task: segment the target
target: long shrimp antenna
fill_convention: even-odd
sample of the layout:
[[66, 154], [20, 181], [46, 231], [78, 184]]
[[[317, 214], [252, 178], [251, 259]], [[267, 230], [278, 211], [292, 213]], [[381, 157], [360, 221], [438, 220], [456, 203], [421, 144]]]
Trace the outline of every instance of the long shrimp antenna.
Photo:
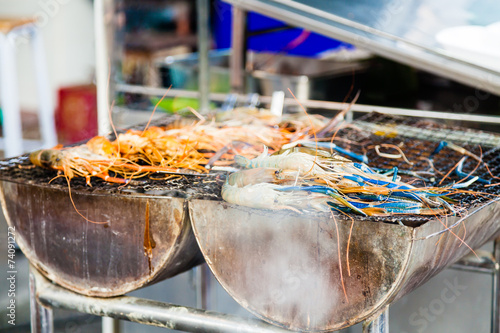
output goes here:
[[305, 108], [296, 97], [293, 93], [290, 88], [287, 88], [290, 93], [293, 97], [294, 99], [304, 112], [307, 117], [312, 129], [316, 144], [316, 149], [318, 149], [317, 142], [317, 138], [315, 129], [312, 121], [308, 113]]
[[455, 170], [466, 157], [464, 155], [461, 160], [454, 165], [441, 180], [438, 184], [439, 185], [441, 185], [444, 181], [453, 171], [454, 170]]
[[337, 248], [339, 265], [339, 269], [341, 281], [341, 283], [343, 290], [347, 303], [349, 303], [349, 302], [347, 294], [345, 287], [343, 276], [341, 259], [340, 242], [339, 230], [337, 221], [333, 212], [334, 211], [331, 211], [331, 215], [334, 221], [336, 229], [337, 241]]
[[[162, 97], [156, 104], [145, 127], [142, 132], [140, 136], [144, 136], [145, 133], [148, 128], [149, 127], [154, 115], [156, 110], [159, 105], [163, 100], [171, 89], [172, 85], [169, 86], [169, 87]], [[116, 139], [118, 147], [118, 151], [120, 151], [120, 144], [117, 136], [116, 135]], [[135, 148], [135, 143], [134, 146]], [[121, 158], [121, 155], [120, 156]]]
[[162, 97], [156, 104], [150, 117], [147, 124], [146, 125], [141, 135], [142, 136], [146, 131], [150, 124], [152, 120], [156, 110], [159, 105], [163, 100], [166, 96], [170, 90], [172, 86], [171, 84], [169, 87]]
[[[346, 114], [352, 107], [357, 101], [360, 95], [361, 91], [359, 89], [358, 91], [351, 102], [350, 102], [348, 106], [338, 113], [322, 128], [318, 131], [318, 135], [320, 138], [323, 137], [329, 132], [336, 128], [339, 123], [343, 120]], [[333, 138], [337, 135], [338, 129], [337, 130], [332, 138]], [[333, 140], [330, 141], [333, 142]]]
[[[112, 128], [112, 129], [116, 139], [117, 137], [117, 133], [116, 128], [113, 122], [112, 115], [112, 111], [114, 107], [115, 101], [116, 100], [113, 100], [108, 110], [108, 115], [110, 123], [110, 125]], [[111, 74], [111, 62], [109, 56], [108, 59], [108, 68], [109, 68], [107, 80], [107, 86], [106, 91], [109, 91], [110, 86]]]
[[[393, 144], [387, 144], [381, 143], [383, 144], [373, 146], [374, 149], [378, 156], [391, 159], [398, 159], [402, 158], [405, 162], [411, 165], [415, 164], [414, 163], [408, 160], [408, 159], [405, 154], [400, 147], [397, 146]], [[380, 152], [380, 147], [386, 148], [390, 148], [394, 149], [398, 151], [399, 155]]]
[[108, 114], [109, 116], [110, 124], [112, 128], [115, 138], [116, 144], [117, 142], [117, 150], [118, 156], [116, 156], [114, 160], [116, 161], [117, 158], [121, 157], [120, 141], [118, 139], [118, 134], [115, 126], [112, 119], [112, 109], [114, 108], [115, 100], [113, 100], [110, 106]]
[[[352, 75], [352, 80], [351, 85], [348, 92], [344, 98], [343, 103], [346, 103], [351, 94], [354, 89], [355, 83], [355, 70], [354, 67], [351, 71]], [[358, 92], [359, 94], [359, 91]]]
[[[460, 247], [463, 243], [477, 258], [479, 258], [475, 251], [465, 242], [465, 238], [462, 238], [455, 233], [450, 229], [454, 227], [455, 226], [448, 227], [447, 223], [444, 223], [438, 215], [439, 214], [435, 214], [434, 216], [439, 222], [439, 223], [443, 225], [445, 229], [444, 228], [443, 233], [445, 230], [451, 233], [454, 237], [460, 241]], [[429, 238], [432, 236], [440, 234], [441, 233], [436, 233], [431, 235], [424, 238], [425, 239]], [[426, 204], [428, 208], [430, 206]], [[464, 219], [459, 219], [462, 220]]]
[[[463, 227], [464, 231], [464, 236], [463, 234], [462, 239], [466, 239], [465, 238], [467, 234], [466, 224], [464, 223], [460, 225]], [[460, 244], [459, 246], [460, 248], [462, 244]], [[477, 254], [476, 255], [477, 257]]]
[[195, 109], [189, 106], [187, 107], [189, 111], [193, 113], [199, 120], [198, 124], [203, 124], [206, 120], [206, 118], [195, 110]]
[[336, 209], [339, 212], [348, 217], [351, 221], [351, 222], [348, 239], [346, 249], [346, 259], [348, 275], [351, 276], [350, 267], [349, 255], [350, 249], [350, 245], [354, 223], [354, 218], [348, 214], [340, 210]]
[[65, 174], [64, 175], [68, 185], [68, 189], [69, 197], [73, 207], [77, 213], [79, 215], [88, 222], [96, 224], [107, 224], [110, 222], [103, 222], [93, 221], [86, 217], [78, 210], [72, 197], [70, 181], [69, 177]]
[[494, 176], [492, 172], [491, 172], [487, 163], [484, 163], [484, 165], [490, 176], [495, 179], [500, 179], [500, 177]]
[[464, 181], [465, 180], [470, 178], [472, 174], [474, 174], [481, 164], [484, 164], [483, 160], [482, 162], [482, 157], [483, 155], [481, 146], [479, 146], [480, 152], [480, 158], [478, 162], [472, 171], [464, 177], [454, 184], [458, 184]]

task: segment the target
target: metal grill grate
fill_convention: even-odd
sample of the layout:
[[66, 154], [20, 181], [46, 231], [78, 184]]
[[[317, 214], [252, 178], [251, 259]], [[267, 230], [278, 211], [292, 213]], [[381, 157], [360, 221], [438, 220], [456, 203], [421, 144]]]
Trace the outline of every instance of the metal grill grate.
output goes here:
[[[494, 183], [500, 183], [500, 179], [495, 179], [490, 175], [500, 176], [500, 136], [461, 128], [455, 128], [425, 120], [372, 113], [349, 124], [338, 132], [335, 141], [338, 146], [368, 157], [370, 167], [388, 170], [398, 167], [402, 180], [418, 187], [425, 186], [443, 186], [461, 181], [464, 177], [453, 172], [440, 184], [441, 179], [463, 158], [463, 154], [446, 146], [432, 157], [433, 167], [429, 162], [429, 158], [442, 141], [453, 143], [478, 156], [482, 156], [483, 164], [468, 156], [463, 164], [462, 172], [467, 174], [476, 169], [473, 175]], [[201, 198], [221, 200], [220, 193], [226, 174], [220, 172], [204, 176], [189, 176], [168, 181], [154, 180], [146, 178], [133, 185], [120, 187], [115, 184], [109, 184], [99, 179], [92, 179], [92, 187], [87, 187], [83, 178], [75, 178], [71, 181], [72, 189], [104, 194], [136, 194], [172, 196], [190, 198]], [[0, 178], [13, 181], [21, 181], [36, 184], [47, 185], [56, 176], [56, 172], [37, 168], [28, 169], [29, 162], [26, 156], [0, 162]], [[500, 195], [500, 186], [485, 187], [483, 183], [477, 182], [466, 188], [485, 195], [466, 194], [454, 195], [453, 198], [466, 209], [496, 198]], [[433, 217], [425, 216], [400, 216], [370, 218], [356, 217], [364, 220], [394, 223], [400, 221], [408, 225], [420, 225]], [[401, 159], [386, 158], [376, 153], [375, 146], [386, 144], [399, 146], [413, 166]], [[66, 181], [63, 177], [52, 181], [49, 185], [67, 188]], [[394, 148], [381, 148], [384, 153], [393, 154], [398, 153]], [[485, 165], [489, 167], [489, 173]], [[415, 172], [419, 177], [415, 177]]]
[[[464, 176], [474, 171], [471, 176], [476, 176], [492, 184], [500, 183], [500, 178], [497, 179], [491, 176], [500, 177], [500, 136], [493, 134], [461, 128], [456, 128], [425, 120], [372, 113], [355, 121], [339, 131], [335, 143], [344, 148], [360, 154], [364, 154], [368, 157], [370, 166], [388, 171], [394, 167], [398, 168], [403, 181], [412, 183], [418, 187], [427, 186], [431, 187], [448, 185], [459, 182], [464, 182]], [[500, 195], [500, 185], [488, 187], [487, 184], [476, 181], [464, 190], [477, 193], [456, 194], [452, 196], [463, 207], [467, 209], [474, 206], [496, 198]], [[444, 176], [464, 157], [463, 153], [445, 146], [438, 153], [432, 154], [442, 142], [454, 144], [477, 156], [482, 158], [483, 163], [471, 157], [467, 157], [461, 168], [462, 173], [452, 172], [441, 182]], [[373, 147], [388, 144], [398, 146], [413, 165], [407, 163], [402, 158], [396, 159], [387, 158], [379, 155]], [[396, 218], [406, 224], [413, 225], [422, 223], [432, 218], [421, 216], [400, 216]], [[383, 153], [398, 154], [397, 150], [392, 148], [383, 148]], [[385, 218], [374, 219], [385, 222], [395, 222], [395, 217]], [[417, 178], [415, 174], [421, 177]]]

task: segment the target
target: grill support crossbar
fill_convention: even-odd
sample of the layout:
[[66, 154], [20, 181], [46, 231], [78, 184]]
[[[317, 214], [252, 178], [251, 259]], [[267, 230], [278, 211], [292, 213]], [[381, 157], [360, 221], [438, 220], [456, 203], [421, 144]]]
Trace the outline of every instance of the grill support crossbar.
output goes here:
[[[31, 266], [30, 273], [31, 317], [31, 333], [53, 333], [53, 323], [52, 308], [58, 308], [111, 318], [130, 321], [142, 324], [180, 330], [188, 332], [237, 332], [241, 333], [260, 332], [266, 333], [291, 332], [282, 328], [276, 327], [259, 320], [246, 318], [144, 299], [126, 296], [106, 299], [85, 296], [77, 294], [51, 283]], [[480, 261], [470, 261], [467, 257], [456, 263], [453, 268], [475, 272], [492, 274], [493, 279], [492, 294], [492, 300], [491, 333], [500, 333], [500, 317], [499, 313], [500, 303], [500, 266], [499, 262], [500, 254], [500, 238], [494, 242], [494, 253], [483, 253]], [[365, 322], [363, 326], [363, 333], [389, 333], [389, 308], [386, 308], [378, 317]]]
[[256, 319], [251, 319], [199, 309], [150, 300], [127, 296], [108, 298], [99, 298], [80, 295], [51, 283], [31, 266], [30, 273], [30, 281], [32, 324], [32, 332], [39, 333], [53, 333], [52, 316], [52, 308], [57, 308], [85, 313], [98, 316], [130, 321], [142, 324], [190, 332], [250, 333], [251, 332], [276, 333], [289, 332], [289, 331], [266, 323]]

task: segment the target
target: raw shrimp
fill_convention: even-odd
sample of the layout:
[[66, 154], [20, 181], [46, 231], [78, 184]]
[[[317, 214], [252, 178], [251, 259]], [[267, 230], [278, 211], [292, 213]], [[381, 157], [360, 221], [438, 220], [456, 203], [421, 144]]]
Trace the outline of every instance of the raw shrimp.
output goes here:
[[270, 209], [287, 209], [297, 212], [301, 212], [297, 209], [306, 210], [313, 210], [328, 211], [329, 209], [326, 203], [326, 197], [322, 195], [310, 195], [305, 192], [286, 192], [281, 190], [286, 187], [281, 185], [292, 181], [296, 176], [296, 172], [289, 173], [285, 176], [279, 169], [269, 168], [257, 168], [237, 172], [228, 176], [225, 183], [222, 188], [222, 198], [226, 201], [231, 203], [255, 208]]
[[[443, 193], [449, 192], [451, 188], [420, 189], [398, 180], [396, 167], [392, 178], [378, 174], [366, 165], [362, 163], [353, 162], [349, 160], [335, 155], [329, 156], [325, 152], [308, 150], [294, 151], [295, 147], [276, 155], [268, 156], [266, 151], [258, 157], [252, 160], [237, 156], [235, 160], [242, 166], [252, 168], [265, 167], [282, 172], [296, 171], [295, 184], [277, 185], [275, 180], [264, 177], [256, 177], [260, 180], [245, 180], [248, 184], [241, 186], [243, 179], [255, 176], [248, 170], [229, 176], [239, 180], [240, 186], [233, 184], [234, 180], [230, 179], [228, 185], [233, 186], [231, 195], [226, 197], [228, 201], [248, 206], [272, 208], [274, 202], [282, 206], [304, 209], [314, 208], [324, 212], [326, 207], [343, 212], [352, 212], [362, 215], [373, 215], [380, 216], [394, 214], [411, 214], [432, 215], [450, 213], [455, 212]], [[269, 197], [259, 196], [253, 193], [256, 189], [270, 193]], [[314, 204], [307, 203], [310, 198]], [[268, 184], [258, 184], [265, 181]]]

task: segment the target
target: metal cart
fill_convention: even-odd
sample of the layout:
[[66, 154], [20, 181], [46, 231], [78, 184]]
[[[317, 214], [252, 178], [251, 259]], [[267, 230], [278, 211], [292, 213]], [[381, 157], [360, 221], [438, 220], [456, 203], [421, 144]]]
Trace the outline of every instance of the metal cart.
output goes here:
[[[274, 0], [270, 1], [252, 0], [227, 0], [235, 6], [233, 25], [233, 52], [231, 66], [232, 77], [231, 82], [235, 91], [240, 91], [242, 86], [244, 21], [246, 10], [252, 10], [276, 17], [292, 25], [296, 25], [355, 44], [377, 54], [477, 87], [495, 94], [500, 94], [500, 73], [456, 57], [435, 47], [434, 43], [428, 39], [415, 40], [407, 38], [407, 31], [398, 30], [405, 24], [403, 16], [419, 6], [416, 2], [411, 8], [395, 9], [386, 1], [370, 7], [371, 16], [351, 12], [357, 8], [348, 8], [338, 2], [332, 2], [329, 8], [321, 8], [324, 2]], [[228, 315], [125, 296], [111, 299], [98, 299], [78, 295], [50, 283], [33, 269], [30, 280], [32, 323], [32, 332], [52, 332], [51, 308], [62, 308], [107, 317], [191, 332], [283, 332], [287, 331], [258, 320], [249, 320]], [[108, 132], [109, 127], [108, 118], [109, 92], [106, 87], [108, 68], [107, 61], [111, 43], [106, 38], [106, 22], [102, 21], [113, 12], [111, 0], [96, 0], [96, 28], [97, 38], [100, 133]], [[475, 262], [465, 260], [455, 264], [456, 268], [492, 274], [493, 278], [492, 317], [491, 332], [500, 332], [499, 310], [500, 306], [499, 277], [500, 240], [496, 240], [493, 253]], [[199, 41], [200, 63], [200, 92], [170, 90], [168, 96], [200, 97], [201, 111], [208, 110], [209, 100], [223, 101], [228, 97], [224, 94], [210, 94], [208, 90], [208, 29], [200, 29]], [[391, 114], [492, 123], [500, 123], [500, 118], [492, 116], [427, 112], [401, 109], [354, 105], [351, 112], [363, 112], [378, 111]], [[112, 84], [112, 91], [117, 91], [150, 95], [164, 95], [166, 89], [120, 84]], [[388, 332], [388, 307], [377, 317], [366, 321], [363, 327], [364, 332]], [[339, 111], [347, 106], [343, 103], [316, 101], [301, 101], [305, 106]], [[208, 0], [198, 0], [198, 23], [200, 27], [208, 26]], [[372, 19], [378, 15], [389, 15], [398, 16], [397, 22], [385, 25]], [[261, 103], [271, 103], [271, 96], [260, 96]], [[293, 99], [285, 99], [285, 105], [294, 103]], [[245, 100], [245, 95], [238, 95], [239, 100]], [[111, 323], [110, 328], [116, 331], [116, 326]], [[354, 21], [349, 17], [362, 17]]]

